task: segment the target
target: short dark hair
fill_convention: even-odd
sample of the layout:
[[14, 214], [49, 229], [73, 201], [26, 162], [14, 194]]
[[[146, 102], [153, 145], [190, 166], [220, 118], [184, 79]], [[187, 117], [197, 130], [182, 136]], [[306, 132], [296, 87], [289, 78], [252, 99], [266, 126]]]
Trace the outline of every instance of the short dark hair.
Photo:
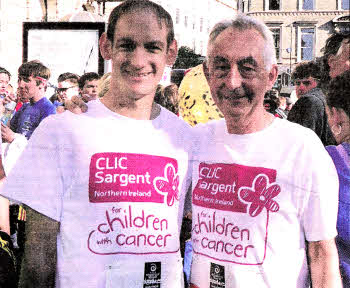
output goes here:
[[57, 80], [57, 82], [59, 82], [68, 81], [74, 84], [78, 84], [79, 78], [80, 78], [79, 75], [78, 75], [74, 73], [69, 72], [65, 72], [65, 73], [60, 74]]
[[114, 35], [116, 26], [118, 21], [121, 16], [130, 12], [134, 11], [138, 9], [152, 11], [158, 18], [160, 27], [162, 24], [163, 21], [168, 29], [167, 40], [167, 47], [169, 48], [170, 44], [174, 41], [174, 33], [173, 22], [171, 17], [169, 13], [161, 6], [151, 1], [147, 0], [127, 0], [113, 9], [109, 17], [107, 31], [107, 39], [114, 43]]
[[297, 65], [292, 74], [292, 80], [308, 78], [309, 77], [311, 77], [318, 81], [320, 80], [321, 76], [321, 68], [319, 64], [313, 61], [308, 61], [310, 62], [303, 62]]
[[[18, 70], [18, 76], [26, 77], [30, 77], [31, 76], [35, 78], [40, 77], [47, 80], [50, 78], [51, 74], [50, 69], [38, 60], [32, 60], [21, 65]], [[42, 81], [36, 78], [36, 82], [38, 86]]]
[[81, 88], [82, 90], [84, 86], [86, 81], [99, 80], [99, 78], [100, 78], [98, 74], [94, 72], [88, 72], [84, 74], [80, 77], [78, 82], [80, 90]]
[[0, 74], [7, 74], [9, 78], [10, 80], [11, 78], [11, 73], [6, 69], [0, 66]]
[[331, 107], [340, 108], [344, 110], [346, 114], [350, 117], [350, 98], [348, 94], [348, 91], [350, 91], [350, 69], [342, 74], [336, 77], [330, 81], [326, 95], [327, 106]]

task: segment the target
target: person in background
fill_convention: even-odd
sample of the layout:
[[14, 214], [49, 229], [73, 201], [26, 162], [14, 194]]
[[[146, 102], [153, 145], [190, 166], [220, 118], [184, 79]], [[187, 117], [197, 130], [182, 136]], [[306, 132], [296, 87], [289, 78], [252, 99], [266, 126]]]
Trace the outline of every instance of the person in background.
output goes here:
[[328, 124], [326, 110], [326, 104], [325, 97], [321, 88], [318, 87], [319, 80], [321, 76], [320, 67], [316, 62], [308, 61], [310, 62], [303, 62], [296, 67], [292, 74], [292, 78], [296, 87], [296, 92], [298, 99], [288, 114], [287, 119], [290, 121], [311, 129], [318, 135], [324, 145], [331, 145], [335, 143], [334, 138]]
[[11, 74], [9, 71], [2, 67], [0, 67], [0, 97], [4, 98], [8, 91], [8, 86], [11, 78]]
[[177, 115], [178, 115], [179, 111], [178, 102], [178, 86], [175, 84], [171, 84], [164, 87], [162, 85], [158, 85], [157, 88], [155, 96], [154, 101], [163, 107]]
[[99, 79], [98, 88], [98, 97], [101, 98], [107, 93], [110, 87], [111, 76], [111, 72], [107, 72]]
[[293, 102], [290, 97], [285, 97], [286, 101], [286, 104], [285, 113], [287, 116], [288, 118], [288, 115], [293, 106]]
[[33, 132], [38, 126], [43, 119], [52, 114], [55, 114], [55, 108], [51, 102], [45, 97], [45, 93], [47, 86], [47, 82], [50, 76], [50, 70], [39, 61], [35, 60], [28, 62], [21, 65], [18, 70], [18, 88], [20, 95], [26, 99], [29, 99], [29, 102], [22, 106], [14, 115], [10, 122], [10, 127], [2, 124], [1, 129], [3, 141], [10, 143], [18, 136], [21, 135], [28, 139], [30, 138]]
[[92, 100], [96, 100], [98, 96], [98, 86], [99, 78], [100, 78], [98, 74], [94, 72], [89, 72], [84, 74], [80, 77], [78, 82], [79, 86], [80, 94], [84, 102], [88, 102]]
[[78, 96], [79, 94], [79, 87], [78, 83], [80, 78], [77, 74], [69, 72], [65, 72], [65, 73], [60, 74], [57, 80], [58, 84], [56, 91], [57, 95], [57, 100], [54, 101], [54, 104], [57, 110], [57, 113], [61, 113], [65, 111], [65, 105], [67, 105], [73, 96]]
[[327, 80], [334, 78], [339, 75], [350, 69], [350, 33], [345, 34], [333, 33], [327, 40], [325, 46], [322, 50], [325, 53], [323, 58], [324, 62], [323, 82], [328, 83]]
[[332, 79], [328, 87], [327, 98], [327, 106], [328, 120], [334, 136], [338, 145], [336, 146], [327, 146], [326, 148], [333, 160], [337, 170], [339, 178], [339, 202], [337, 226], [338, 234], [336, 238], [336, 242], [338, 250], [340, 262], [340, 270], [344, 288], [350, 287], [350, 214], [350, 99], [349, 95], [350, 87], [350, 70]]

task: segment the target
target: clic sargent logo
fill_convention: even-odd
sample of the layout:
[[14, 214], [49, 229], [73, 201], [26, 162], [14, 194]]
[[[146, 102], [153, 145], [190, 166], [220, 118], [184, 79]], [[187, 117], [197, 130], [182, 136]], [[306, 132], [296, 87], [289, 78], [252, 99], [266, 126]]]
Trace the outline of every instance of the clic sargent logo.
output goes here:
[[163, 203], [169, 206], [174, 205], [175, 201], [179, 201], [179, 186], [178, 165], [176, 160], [168, 157], [139, 154], [109, 152], [111, 153], [98, 153], [93, 155], [90, 163], [89, 186], [89, 200], [94, 203], [115, 202], [144, 202]]

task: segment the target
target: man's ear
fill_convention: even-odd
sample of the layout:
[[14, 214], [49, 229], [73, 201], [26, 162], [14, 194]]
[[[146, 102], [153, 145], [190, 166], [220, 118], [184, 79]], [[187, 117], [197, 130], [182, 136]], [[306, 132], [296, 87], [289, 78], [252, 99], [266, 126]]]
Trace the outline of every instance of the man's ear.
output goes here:
[[209, 79], [209, 74], [208, 61], [206, 58], [205, 60], [202, 64], [204, 74], [207, 81], [208, 83]]
[[178, 49], [177, 48], [177, 42], [178, 41], [174, 40], [173, 41], [169, 46], [167, 52], [167, 65], [171, 66], [175, 63]]
[[269, 91], [272, 88], [278, 76], [278, 66], [274, 64], [273, 64], [271, 69], [270, 70], [268, 77], [268, 81]]
[[100, 50], [102, 57], [106, 60], [110, 60], [112, 57], [112, 44], [110, 40], [108, 39], [107, 38], [107, 34], [105, 33], [103, 33], [100, 38], [99, 40]]

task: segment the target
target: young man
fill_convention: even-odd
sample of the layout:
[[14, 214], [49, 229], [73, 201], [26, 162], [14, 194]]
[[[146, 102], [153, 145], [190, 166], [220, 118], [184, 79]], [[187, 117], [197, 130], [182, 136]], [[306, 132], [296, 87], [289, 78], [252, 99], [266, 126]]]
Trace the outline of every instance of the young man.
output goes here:
[[84, 102], [88, 102], [92, 100], [96, 100], [98, 96], [98, 85], [99, 77], [97, 73], [93, 72], [89, 72], [82, 75], [79, 80], [79, 86], [80, 94]]
[[69, 101], [72, 97], [80, 95], [79, 94], [79, 86], [78, 84], [80, 76], [74, 73], [66, 72], [61, 74], [60, 74], [57, 80], [58, 84], [57, 90], [56, 91], [57, 95], [57, 99], [53, 102], [56, 108], [58, 113], [61, 113], [65, 111], [65, 106]]
[[272, 34], [266, 25], [246, 16], [239, 16], [231, 21], [223, 21], [214, 26], [209, 38], [208, 51], [209, 83], [213, 98], [225, 118], [196, 126], [198, 140], [194, 148], [193, 187], [192, 231], [193, 255], [191, 278], [192, 287], [224, 287], [228, 288], [245, 287], [308, 287], [308, 276], [311, 272], [312, 287], [341, 287], [337, 253], [334, 242], [336, 231], [338, 180], [334, 166], [320, 141], [312, 131], [301, 126], [275, 117], [266, 111], [263, 106], [264, 95], [273, 85], [278, 74]]
[[[182, 261], [179, 250], [179, 236], [185, 192], [188, 187], [189, 169], [188, 162], [191, 149], [189, 126], [175, 115], [153, 102], [156, 87], [162, 76], [164, 68], [175, 61], [177, 50], [171, 17], [163, 8], [153, 2], [140, 0], [124, 2], [115, 8], [110, 15], [107, 32], [100, 39], [101, 54], [112, 61], [111, 87], [101, 101], [89, 101], [88, 112], [81, 116], [67, 113], [48, 119], [37, 130], [21, 159], [23, 166], [16, 166], [1, 193], [7, 197], [16, 199], [25, 203], [37, 212], [30, 210], [27, 215], [28, 241], [21, 281], [30, 287], [48, 287], [56, 265], [50, 258], [54, 253], [39, 254], [50, 249], [50, 243], [55, 243], [57, 236], [57, 264], [56, 287], [183, 287]], [[20, 169], [29, 165], [36, 169]], [[53, 232], [56, 224], [57, 234]]]
[[321, 75], [320, 69], [321, 71], [320, 65], [315, 62], [310, 61], [298, 65], [293, 72], [292, 77], [295, 83], [296, 88], [296, 92], [298, 99], [293, 107], [290, 111], [287, 118], [288, 120], [313, 130], [319, 137], [325, 146], [335, 144], [335, 140], [333, 136], [327, 120], [325, 96], [322, 91], [318, 86]]
[[[19, 93], [30, 100], [27, 104], [22, 106], [14, 115], [10, 122], [10, 128], [6, 126], [2, 125], [2, 134], [5, 141], [11, 143], [14, 139], [16, 133], [25, 136], [28, 140], [34, 131], [45, 117], [55, 113], [54, 105], [45, 97], [45, 92], [47, 88], [47, 82], [50, 77], [50, 70], [40, 62], [35, 60], [22, 64], [18, 70], [18, 87]], [[15, 133], [11, 133], [8, 129], [10, 129]]]

